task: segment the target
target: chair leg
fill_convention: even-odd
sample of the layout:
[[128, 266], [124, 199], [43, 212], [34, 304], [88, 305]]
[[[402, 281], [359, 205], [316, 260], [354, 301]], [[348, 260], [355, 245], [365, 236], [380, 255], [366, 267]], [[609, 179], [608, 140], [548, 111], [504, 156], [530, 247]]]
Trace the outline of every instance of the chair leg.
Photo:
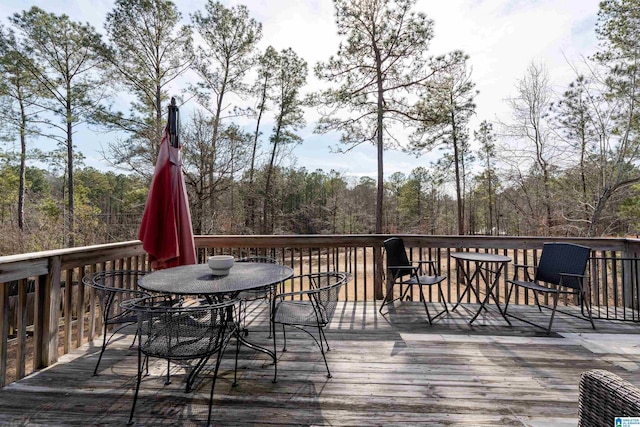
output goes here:
[[449, 313], [449, 312], [446, 300], [444, 296], [443, 289], [442, 291], [441, 283], [438, 283], [438, 289], [442, 303], [444, 307], [444, 311], [447, 313]]
[[554, 303], [552, 313], [550, 318], [549, 325], [547, 331], [547, 335], [549, 335], [551, 331], [551, 329], [555, 314], [557, 306], [558, 299], [559, 297], [559, 293], [557, 292], [555, 292], [554, 297]]
[[[411, 289], [411, 285], [406, 285], [406, 286], [404, 290], [405, 291], [401, 291], [401, 295], [399, 299], [401, 301], [403, 301], [406, 296], [408, 292]], [[400, 285], [401, 287], [402, 289], [402, 285]]]
[[382, 309], [385, 308], [383, 307], [393, 301], [393, 299], [390, 301], [388, 300], [390, 292], [394, 291], [393, 290], [394, 285], [392, 283], [391, 286], [387, 287], [387, 289], [385, 295], [379, 308], [379, 313], [382, 313]]
[[506, 316], [509, 303], [511, 295], [514, 285], [512, 282], [511, 285], [509, 288], [505, 302], [504, 310], [503, 311], [505, 315]]
[[207, 426], [211, 426], [211, 422], [212, 406], [213, 400], [214, 390], [219, 368], [223, 353], [223, 348], [220, 348], [218, 354], [216, 361], [216, 365], [215, 365], [211, 388], [210, 395], [208, 410], [208, 415]]
[[108, 321], [109, 315], [114, 298], [113, 294], [109, 293], [104, 303], [102, 317], [103, 323], [102, 327], [103, 331], [103, 341], [100, 352], [98, 360], [94, 369], [93, 375], [96, 376], [101, 362], [102, 357], [107, 345]]
[[422, 286], [419, 287], [420, 291], [420, 296], [424, 307], [426, 312], [429, 323], [429, 325], [432, 325], [433, 321], [432, 323], [433, 320], [430, 314], [426, 300], [423, 293]]
[[540, 312], [542, 312], [541, 306], [539, 302], [538, 293], [535, 291], [533, 291], [535, 301], [538, 307]]
[[286, 346], [287, 345], [286, 338], [286, 333], [285, 326], [283, 323], [282, 327], [283, 333], [283, 343], [284, 343], [282, 351], [285, 352], [287, 351]]
[[101, 362], [102, 357], [107, 345], [107, 324], [105, 319], [103, 319], [103, 341], [101, 347], [101, 349], [98, 360], [94, 369], [93, 376], [96, 376]]
[[[270, 293], [268, 301], [269, 307], [269, 313], [270, 319], [272, 316], [272, 312], [271, 314], [272, 306], [272, 297]], [[269, 323], [269, 334], [268, 338], [272, 338], [271, 337], [274, 332], [273, 329], [273, 325], [271, 321]]]
[[323, 329], [321, 327], [320, 330], [321, 339], [324, 339], [325, 345], [326, 343], [327, 351], [329, 351], [331, 350], [329, 346], [328, 339], [327, 341], [326, 336]]
[[587, 292], [581, 291], [580, 295], [581, 301], [581, 309], [582, 315], [586, 317], [584, 314], [585, 307], [586, 308], [588, 315], [588, 317], [593, 329], [596, 330], [595, 325], [593, 321], [592, 315], [592, 311], [590, 302], [590, 298], [587, 298]]
[[273, 338], [274, 358], [274, 378], [272, 381], [273, 383], [277, 383], [277, 346], [276, 341], [275, 324], [272, 320], [271, 322], [271, 326], [273, 330]]
[[412, 285], [407, 285], [403, 291], [402, 284], [398, 284], [401, 288], [400, 293], [401, 291], [401, 296], [395, 300], [393, 297], [393, 290], [395, 283], [388, 288], [386, 293], [379, 308], [379, 312], [382, 313], [382, 309], [387, 305], [397, 300], [403, 300], [410, 289]]
[[[137, 380], [132, 407], [130, 413], [130, 417], [126, 425], [133, 425], [133, 419], [135, 408], [137, 401], [139, 391], [142, 375], [143, 364], [142, 359], [142, 354], [140, 349], [138, 349], [138, 363]], [[144, 358], [149, 360], [146, 357]]]
[[[237, 375], [238, 359], [240, 344], [240, 337], [236, 335], [236, 352], [235, 356], [234, 375], [234, 380], [232, 384], [232, 388], [233, 387], [237, 386]], [[238, 334], [241, 333], [238, 329]]]
[[[332, 378], [332, 375], [329, 368], [323, 344], [323, 336], [326, 342], [326, 337], [324, 337], [324, 334], [320, 325], [318, 325], [319, 340], [318, 345], [319, 343], [320, 348], [327, 371], [327, 378]], [[327, 342], [327, 351], [329, 351], [329, 347]]]

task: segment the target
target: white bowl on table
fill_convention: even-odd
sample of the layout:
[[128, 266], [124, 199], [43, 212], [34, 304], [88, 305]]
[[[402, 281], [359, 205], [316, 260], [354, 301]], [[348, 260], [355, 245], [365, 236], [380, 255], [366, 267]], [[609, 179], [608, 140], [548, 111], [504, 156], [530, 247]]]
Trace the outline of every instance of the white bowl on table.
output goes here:
[[234, 257], [230, 255], [215, 255], [208, 258], [208, 265], [211, 270], [213, 275], [227, 275], [230, 269], [234, 263]]

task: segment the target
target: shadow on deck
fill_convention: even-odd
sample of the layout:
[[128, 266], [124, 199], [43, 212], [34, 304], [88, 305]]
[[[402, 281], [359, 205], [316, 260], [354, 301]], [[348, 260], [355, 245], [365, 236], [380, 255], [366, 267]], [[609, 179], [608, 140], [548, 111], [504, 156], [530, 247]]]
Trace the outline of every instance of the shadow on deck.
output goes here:
[[[428, 326], [421, 303], [402, 303], [382, 317], [375, 302], [348, 302], [340, 305], [327, 334], [332, 349], [327, 355], [333, 378], [328, 380], [321, 356], [310, 339], [301, 333], [288, 332], [288, 352], [278, 354], [278, 383], [272, 383], [274, 365], [265, 355], [246, 348], [241, 349], [237, 387], [232, 387], [234, 344], [229, 347], [222, 364], [214, 396], [213, 426], [301, 425], [451, 425], [576, 426], [578, 414], [578, 385], [581, 372], [594, 368], [607, 369], [636, 384], [640, 363], [640, 330], [637, 324], [597, 320], [595, 332], [586, 321], [558, 313], [552, 336], [514, 319], [511, 327], [494, 311], [481, 315], [471, 327], [467, 322], [478, 306], [466, 305]], [[96, 346], [87, 345], [62, 358], [59, 363], [0, 390], [0, 425], [58, 426], [125, 425], [128, 419], [135, 380], [137, 357], [131, 334], [123, 334], [106, 351], [98, 377], [91, 375], [99, 352]], [[143, 380], [135, 418], [137, 426], [203, 425], [206, 420], [210, 382], [206, 372], [201, 375], [194, 392], [184, 393], [185, 368], [171, 364], [172, 384], [164, 386], [167, 363], [160, 360], [151, 360], [150, 375]], [[249, 323], [250, 339], [265, 346], [273, 346], [268, 336], [267, 305], [255, 302], [250, 308], [253, 318]], [[548, 314], [531, 307], [519, 306], [511, 309], [519, 315], [545, 323]]]

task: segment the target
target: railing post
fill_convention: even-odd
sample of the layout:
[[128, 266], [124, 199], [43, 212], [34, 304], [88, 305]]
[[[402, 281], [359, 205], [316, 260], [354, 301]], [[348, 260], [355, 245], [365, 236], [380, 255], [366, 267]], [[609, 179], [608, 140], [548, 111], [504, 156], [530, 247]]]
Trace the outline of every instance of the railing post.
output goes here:
[[16, 367], [17, 371], [16, 375], [16, 379], [20, 379], [25, 376], [27, 332], [28, 316], [28, 285], [29, 283], [27, 279], [21, 279], [18, 283], [18, 295], [17, 312], [18, 316], [17, 323], [17, 356]]
[[60, 279], [61, 271], [61, 260], [60, 256], [56, 256], [50, 259], [49, 273], [46, 284], [43, 319], [43, 340], [42, 365], [46, 367], [56, 362], [58, 358], [58, 336], [60, 313], [61, 287]]
[[42, 362], [43, 358], [42, 356], [43, 352], [45, 336], [44, 329], [44, 309], [45, 303], [46, 285], [48, 274], [39, 275], [35, 287], [34, 316], [34, 333], [33, 337], [34, 341], [34, 364], [33, 369], [39, 369], [43, 366]]
[[633, 295], [634, 295], [633, 288], [634, 281], [632, 275], [634, 269], [632, 264], [633, 254], [629, 250], [627, 244], [625, 250], [623, 253], [622, 267], [623, 273], [622, 277], [623, 289], [623, 301], [625, 305], [625, 308], [634, 308], [634, 304]]
[[379, 245], [375, 245], [373, 249], [374, 255], [374, 296], [376, 300], [380, 300], [384, 298], [383, 285], [383, 274], [384, 268], [383, 264], [382, 249]]
[[8, 353], [7, 349], [8, 345], [9, 314], [9, 287], [7, 283], [0, 283], [0, 388], [6, 386], [7, 376], [7, 357]]

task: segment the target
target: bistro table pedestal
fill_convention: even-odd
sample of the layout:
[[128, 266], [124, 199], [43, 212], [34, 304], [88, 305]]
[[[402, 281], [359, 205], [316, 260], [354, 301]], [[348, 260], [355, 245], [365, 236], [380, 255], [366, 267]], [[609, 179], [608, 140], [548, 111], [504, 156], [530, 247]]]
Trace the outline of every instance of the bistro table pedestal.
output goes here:
[[[506, 264], [512, 260], [508, 256], [487, 253], [469, 252], [454, 252], [450, 256], [455, 259], [457, 264], [458, 270], [462, 272], [465, 283], [465, 288], [452, 310], [455, 311], [465, 296], [469, 291], [473, 292], [480, 304], [479, 308], [469, 323], [472, 324], [476, 319], [489, 301], [489, 298], [492, 298], [498, 310], [507, 323], [511, 326], [511, 323], [500, 306], [499, 302], [495, 295], [494, 290], [498, 283], [501, 274]], [[478, 293], [474, 286], [474, 281], [478, 276], [482, 278], [486, 286], [486, 294], [483, 300]], [[474, 268], [470, 275], [469, 269], [473, 264]]]

